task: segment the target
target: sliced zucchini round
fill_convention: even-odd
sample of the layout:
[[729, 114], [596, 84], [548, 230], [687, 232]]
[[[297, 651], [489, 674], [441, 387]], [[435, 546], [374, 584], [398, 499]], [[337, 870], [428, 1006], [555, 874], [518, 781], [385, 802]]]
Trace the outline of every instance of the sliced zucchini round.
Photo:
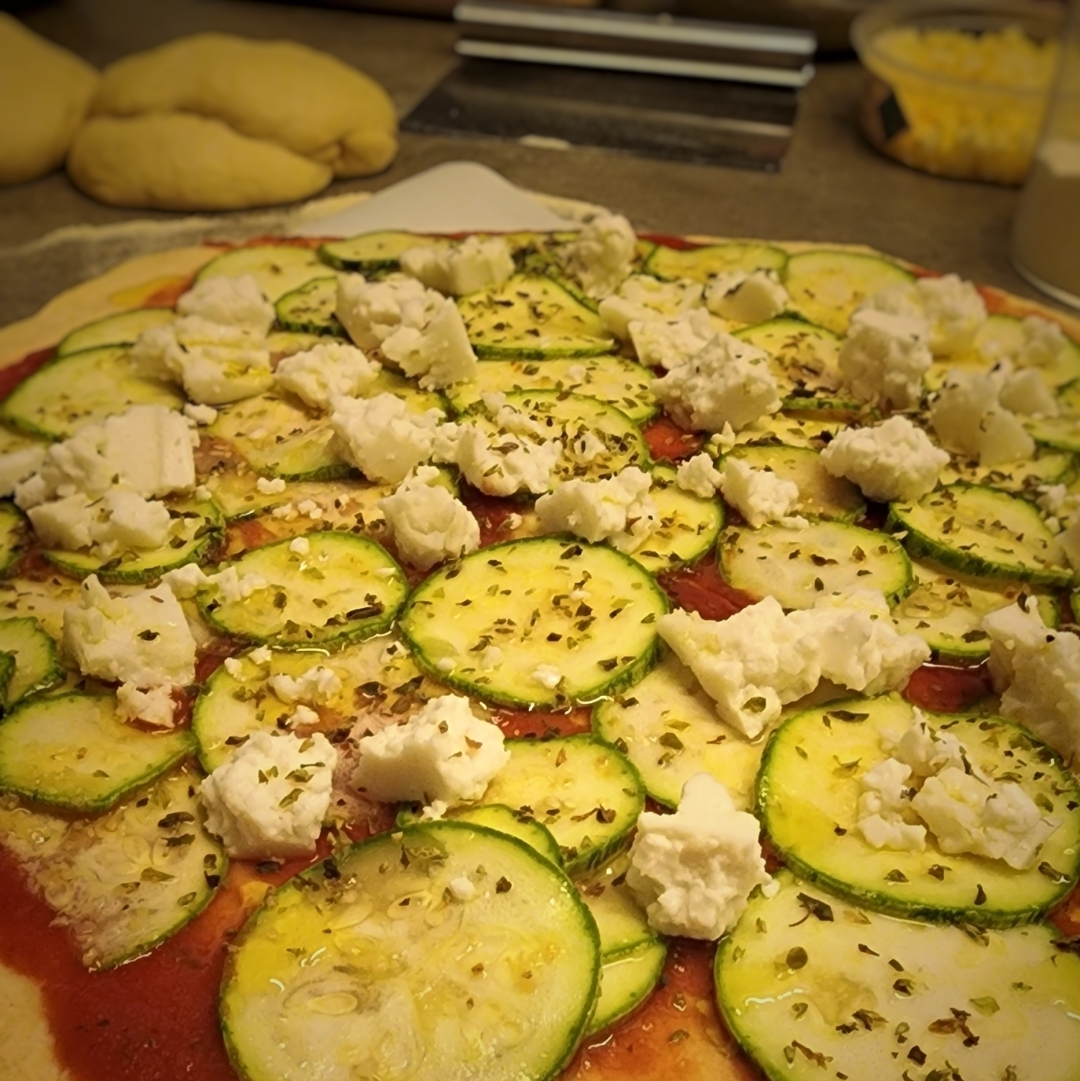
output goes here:
[[117, 717], [115, 696], [73, 693], [29, 700], [11, 712], [0, 727], [0, 789], [46, 805], [83, 812], [105, 811], [134, 789], [158, 777], [194, 751], [195, 740], [187, 729], [153, 734], [127, 724]]
[[0, 575], [9, 574], [25, 547], [27, 536], [27, 522], [21, 511], [11, 501], [3, 500], [0, 504]]
[[337, 294], [337, 279], [333, 276], [316, 278], [280, 297], [274, 304], [277, 324], [286, 331], [342, 338], [347, 338], [347, 334], [335, 314]]
[[675, 470], [665, 466], [653, 468], [651, 497], [658, 513], [658, 524], [639, 548], [632, 553], [633, 558], [653, 574], [670, 571], [694, 562], [712, 549], [724, 523], [724, 506], [716, 499], [704, 499], [677, 486]]
[[876, 849], [864, 840], [856, 825], [861, 775], [881, 761], [914, 719], [913, 707], [896, 695], [846, 700], [797, 714], [775, 731], [766, 748], [758, 780], [758, 802], [764, 828], [783, 860], [803, 877], [869, 908], [919, 919], [1007, 927], [1033, 920], [1067, 894], [1080, 876], [1080, 787], [1055, 754], [1023, 728], [1000, 717], [930, 715], [931, 728], [944, 728], [961, 741], [972, 764], [999, 780], [1014, 780], [1061, 826], [1042, 845], [1038, 866], [1020, 872], [999, 861], [966, 854], [946, 855], [929, 832], [924, 852]]
[[616, 344], [599, 316], [548, 275], [515, 275], [502, 285], [475, 292], [456, 300], [477, 357], [488, 359], [519, 358], [540, 360], [557, 357], [588, 357], [612, 352]]
[[476, 405], [485, 393], [496, 392], [542, 390], [568, 391], [597, 399], [617, 407], [636, 423], [641, 424], [652, 418], [658, 411], [658, 404], [651, 390], [654, 377], [647, 368], [626, 358], [612, 355], [577, 359], [483, 361], [478, 366], [476, 380], [457, 384], [447, 390], [447, 395], [454, 410], [460, 414]]
[[782, 278], [794, 305], [809, 321], [841, 334], [846, 330], [851, 314], [860, 303], [888, 286], [913, 281], [914, 275], [889, 259], [875, 255], [837, 250], [817, 249], [798, 253], [790, 257], [783, 271]]
[[616, 954], [604, 956], [602, 960], [599, 997], [587, 1031], [588, 1036], [600, 1031], [633, 1012], [652, 992], [660, 981], [667, 955], [667, 944], [659, 938], [653, 938]]
[[[1023, 350], [1022, 320], [1015, 316], [997, 313], [989, 315], [975, 336], [975, 351], [985, 367], [986, 363], [984, 349], [994, 356], [1015, 354]], [[1040, 373], [1050, 386], [1061, 386], [1080, 377], [1080, 343], [1067, 336], [1066, 346], [1059, 357], [1049, 365], [1040, 369]]]
[[94, 573], [104, 583], [140, 583], [157, 579], [165, 571], [204, 559], [215, 544], [220, 540], [224, 525], [223, 517], [214, 502], [183, 501], [170, 503], [170, 538], [167, 544], [154, 550], [127, 551], [107, 559], [91, 552], [55, 550], [41, 550], [40, 555], [64, 573], [80, 579]]
[[[916, 561], [912, 563], [917, 587], [893, 609], [892, 615], [900, 632], [919, 634], [941, 659], [972, 663], [985, 659], [989, 653], [989, 638], [980, 626], [985, 615], [1014, 603], [1021, 594], [1032, 594], [1031, 587], [1022, 583], [971, 577], [931, 563]], [[1058, 626], [1058, 604], [1055, 596], [1045, 593], [1034, 593], [1042, 620], [1050, 627]]]
[[913, 556], [924, 556], [969, 575], [1026, 581], [1053, 586], [1069, 585], [1073, 576], [1057, 543], [1038, 509], [1031, 503], [1012, 494], [984, 486], [955, 483], [929, 493], [913, 503], [891, 503], [885, 529], [906, 532], [902, 543]]
[[318, 248], [318, 255], [325, 264], [340, 270], [367, 273], [399, 269], [400, 255], [413, 247], [447, 243], [440, 239], [402, 231], [385, 230], [367, 233], [352, 238], [325, 243]]
[[249, 550], [226, 565], [235, 567], [239, 575], [256, 574], [271, 584], [243, 600], [225, 601], [205, 594], [198, 599], [204, 617], [220, 631], [247, 640], [289, 650], [301, 650], [313, 646], [335, 647], [388, 630], [409, 591], [403, 571], [380, 545], [364, 536], [338, 531], [327, 531], [309, 535], [309, 553], [302, 555], [292, 552], [288, 538]]
[[656, 619], [668, 610], [668, 601], [651, 576], [637, 562], [611, 548], [563, 538], [544, 537], [513, 541], [485, 548], [435, 572], [415, 589], [401, 616], [400, 630], [414, 651], [418, 664], [435, 678], [485, 700], [524, 707], [589, 702], [638, 680], [651, 667], [657, 652]]
[[829, 439], [846, 425], [845, 421], [824, 418], [814, 413], [796, 414], [789, 410], [765, 416], [742, 429], [736, 436], [736, 444], [741, 445], [776, 444], [799, 447], [809, 447], [816, 450], [822, 450]]
[[41, 581], [36, 578], [20, 578], [0, 579], [0, 615], [6, 617], [33, 617], [50, 637], [56, 641], [61, 640], [63, 628], [63, 614], [66, 607], [80, 604], [80, 584], [56, 571]]
[[123, 312], [108, 316], [76, 329], [65, 336], [57, 346], [56, 355], [62, 356], [104, 346], [132, 345], [144, 331], [173, 322], [177, 318], [173, 308], [155, 307], [146, 307]]
[[626, 692], [600, 701], [594, 706], [592, 722], [595, 733], [618, 748], [635, 765], [651, 798], [668, 807], [677, 808], [685, 781], [698, 773], [706, 772], [725, 785], [737, 807], [744, 810], [753, 805], [753, 791], [764, 742], [752, 743], [718, 718], [712, 702], [700, 687], [694, 675], [673, 656], [668, 654], [650, 673]]
[[55, 358], [20, 382], [0, 405], [0, 420], [18, 429], [52, 440], [66, 439], [86, 423], [99, 422], [109, 415], [121, 413], [134, 404], [158, 404], [179, 410], [185, 401], [178, 388], [162, 382], [137, 376], [131, 366], [128, 348], [121, 346], [103, 346]]
[[13, 671], [3, 691], [3, 707], [6, 712], [23, 699], [50, 689], [63, 682], [64, 674], [54, 640], [43, 631], [35, 619], [27, 617], [0, 620], [0, 651], [11, 655], [14, 659]]
[[268, 244], [235, 248], [213, 259], [201, 268], [195, 276], [196, 283], [220, 276], [235, 278], [250, 275], [254, 277], [263, 293], [271, 302], [275, 302], [282, 296], [314, 278], [325, 276], [325, 266], [314, 249], [298, 245]]
[[845, 521], [854, 521], [865, 516], [866, 504], [858, 487], [845, 478], [832, 476], [821, 463], [819, 451], [806, 446], [799, 446], [747, 444], [734, 447], [730, 454], [745, 461], [753, 468], [770, 470], [782, 479], [794, 482], [799, 489], [799, 501], [796, 510], [800, 515]]
[[1033, 498], [1037, 495], [1039, 486], [1060, 483], [1069, 484], [1076, 478], [1075, 459], [1071, 452], [1043, 448], [1037, 449], [1033, 460], [1003, 464], [991, 467], [983, 467], [974, 462], [960, 462], [954, 461], [943, 470], [940, 476], [941, 484], [950, 484], [958, 481], [974, 484], [984, 485]]
[[308, 1081], [315, 1074], [323, 1081], [408, 1077], [413, 1081], [482, 1078], [486, 1081], [545, 1081], [556, 1076], [574, 1052], [592, 1011], [598, 985], [599, 953], [596, 925], [567, 878], [523, 843], [494, 831], [458, 822], [440, 822], [375, 836], [339, 857], [329, 878], [325, 863], [277, 888], [249, 921], [228, 961], [221, 994], [222, 1029], [236, 1072], [250, 1081]]
[[568, 875], [579, 875], [598, 867], [629, 844], [639, 815], [644, 808], [645, 791], [635, 768], [617, 749], [588, 733], [545, 740], [510, 739], [504, 744], [512, 757], [490, 782], [482, 802], [507, 805], [522, 816], [535, 819], [549, 830], [559, 847], [560, 857]]
[[909, 559], [900, 543], [892, 536], [846, 523], [818, 520], [800, 529], [790, 529], [774, 524], [755, 529], [730, 526], [722, 535], [719, 552], [721, 570], [729, 583], [757, 598], [773, 595], [785, 609], [810, 609], [821, 596], [863, 588], [880, 589], [891, 606], [909, 593], [915, 584]]
[[1072, 453], [1080, 453], [1080, 413], [1072, 412], [1053, 417], [1025, 418], [1022, 425], [1038, 445], [1057, 449]]
[[722, 1016], [740, 1044], [770, 1081], [817, 1081], [838, 1076], [856, 1081], [950, 1081], [959, 1077], [981, 1081], [1072, 1081], [1080, 1055], [1080, 957], [1059, 948], [1060, 934], [1049, 924], [991, 932], [913, 922], [867, 913], [836, 900], [782, 871], [777, 876], [779, 891], [770, 898], [756, 892], [735, 930], [722, 941], [715, 959], [716, 997]]
[[227, 872], [226, 852], [202, 828], [204, 815], [197, 797], [198, 776], [185, 766], [171, 773], [99, 817], [74, 819], [19, 807], [0, 807], [5, 846], [12, 851], [24, 869], [32, 887], [56, 912], [56, 922], [71, 933], [85, 967], [105, 970], [138, 957], [177, 932], [204, 909]]
[[575, 881], [596, 922], [600, 937], [601, 958], [615, 956], [658, 938], [658, 934], [650, 927], [646, 913], [637, 902], [625, 881], [629, 860], [627, 854], [619, 854], [598, 870]]
[[757, 242], [729, 242], [698, 247], [679, 249], [660, 244], [656, 245], [646, 260], [643, 268], [645, 272], [663, 280], [686, 278], [705, 283], [712, 276], [733, 271], [782, 270], [788, 260], [787, 254], [781, 249]]

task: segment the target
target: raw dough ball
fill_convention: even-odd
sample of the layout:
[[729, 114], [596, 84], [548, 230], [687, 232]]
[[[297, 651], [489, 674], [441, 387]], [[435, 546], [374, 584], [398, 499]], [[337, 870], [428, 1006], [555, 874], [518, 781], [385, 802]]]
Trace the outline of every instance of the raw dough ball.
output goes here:
[[83, 60], [33, 33], [11, 16], [0, 13], [0, 119], [0, 184], [11, 184], [33, 179], [52, 171], [63, 162], [76, 129], [84, 117], [99, 80], [99, 73]]
[[273, 141], [290, 150], [329, 165], [338, 177], [364, 176], [385, 168], [396, 154], [396, 115], [389, 97], [377, 83], [338, 59], [293, 42], [259, 42], [226, 35], [201, 33], [119, 61], [107, 68], [92, 107], [93, 113], [120, 116], [182, 111], [220, 120], [245, 136]]
[[187, 210], [228, 210], [300, 200], [320, 191], [333, 179], [330, 166], [300, 156], [273, 143], [240, 135], [220, 121], [176, 113], [127, 118], [93, 117], [80, 128], [68, 157], [67, 169], [77, 186], [92, 197], [110, 205]]

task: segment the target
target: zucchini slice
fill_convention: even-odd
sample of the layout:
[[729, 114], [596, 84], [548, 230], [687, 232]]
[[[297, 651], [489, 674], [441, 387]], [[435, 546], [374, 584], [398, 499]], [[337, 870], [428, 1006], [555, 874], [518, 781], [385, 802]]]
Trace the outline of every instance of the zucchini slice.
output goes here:
[[220, 631], [247, 640], [289, 650], [301, 650], [320, 645], [333, 648], [386, 631], [391, 625], [409, 590], [402, 570], [381, 546], [366, 537], [340, 531], [326, 531], [309, 535], [309, 552], [303, 556], [291, 551], [289, 538], [249, 550], [226, 565], [235, 567], [239, 575], [256, 574], [271, 584], [243, 600], [223, 601], [204, 594], [198, 604], [208, 622]]
[[[941, 659], [970, 663], [984, 660], [989, 655], [989, 638], [980, 628], [985, 615], [1014, 603], [1022, 593], [1032, 594], [1031, 587], [1018, 582], [996, 581], [962, 575], [957, 571], [916, 560], [912, 565], [917, 587], [891, 612], [899, 632], [919, 634]], [[1047, 593], [1036, 593], [1035, 597], [1040, 615], [1048, 627], [1058, 626], [1058, 605], [1056, 597]]]
[[712, 549], [724, 523], [724, 508], [716, 499], [704, 499], [677, 486], [675, 469], [659, 465], [652, 470], [653, 487], [650, 494], [658, 513], [658, 525], [631, 556], [653, 574], [676, 569], [694, 562]]
[[128, 348], [121, 346], [103, 346], [55, 358], [20, 382], [0, 405], [0, 420], [20, 430], [52, 440], [65, 439], [86, 423], [99, 422], [109, 415], [123, 412], [134, 404], [160, 404], [177, 410], [185, 403], [181, 392], [170, 384], [137, 376], [131, 367]]
[[3, 692], [3, 709], [9, 710], [23, 699], [53, 688], [64, 681], [64, 671], [60, 663], [55, 642], [41, 628], [35, 619], [27, 617], [0, 620], [0, 651], [11, 655], [14, 659], [13, 671]]
[[658, 934], [649, 925], [646, 914], [637, 902], [625, 881], [629, 860], [627, 855], [620, 854], [592, 874], [577, 879], [576, 883], [596, 922], [600, 937], [601, 958], [614, 956], [658, 938]]
[[1049, 447], [1073, 453], [1080, 453], [1080, 412], [1071, 411], [1055, 417], [1025, 418], [1023, 424], [1024, 428], [1040, 446]]
[[144, 331], [173, 322], [176, 318], [176, 313], [172, 308], [158, 307], [148, 307], [122, 312], [108, 316], [76, 329], [65, 336], [57, 346], [56, 355], [61, 356], [103, 346], [132, 345]]
[[236, 248], [213, 259], [201, 268], [195, 276], [196, 283], [218, 276], [230, 277], [253, 276], [264, 294], [271, 302], [275, 302], [282, 296], [314, 278], [325, 276], [325, 266], [314, 249], [293, 245], [255, 245]]
[[1041, 448], [1036, 450], [1033, 460], [1003, 464], [991, 467], [983, 467], [974, 462], [959, 462], [955, 460], [943, 470], [940, 476], [941, 483], [948, 485], [959, 481], [971, 484], [984, 485], [1033, 498], [1037, 496], [1039, 486], [1059, 483], [1070, 484], [1076, 477], [1074, 454], [1067, 451]]
[[766, 445], [749, 444], [737, 446], [730, 452], [732, 456], [744, 460], [753, 468], [770, 470], [780, 478], [794, 482], [800, 491], [797, 513], [805, 516], [845, 521], [854, 521], [863, 517], [866, 511], [866, 504], [857, 486], [845, 478], [832, 476], [821, 464], [819, 451], [806, 446]]
[[885, 529], [907, 532], [902, 543], [912, 555], [926, 557], [969, 575], [1012, 579], [1054, 586], [1067, 586], [1074, 578], [1056, 541], [1036, 506], [1014, 495], [988, 487], [956, 483], [930, 492], [913, 503], [891, 503]]
[[652, 666], [657, 652], [656, 619], [668, 610], [668, 601], [653, 579], [637, 562], [607, 546], [589, 544], [569, 538], [541, 537], [489, 546], [433, 573], [414, 590], [400, 618], [400, 631], [412, 648], [418, 664], [434, 678], [484, 700], [516, 706], [545, 706], [590, 701], [637, 681]]
[[482, 1078], [486, 1081], [548, 1081], [568, 1062], [588, 1022], [597, 991], [600, 958], [595, 923], [566, 876], [520, 841], [480, 827], [445, 821], [375, 836], [338, 857], [332, 879], [321, 868], [303, 873], [276, 890], [248, 922], [228, 960], [221, 995], [222, 1029], [237, 1074], [251, 1081], [308, 1081], [315, 1072], [321, 1081], [399, 1077], [417, 1081]]
[[670, 808], [677, 808], [684, 783], [695, 774], [706, 772], [725, 785], [740, 811], [752, 807], [754, 784], [765, 742], [752, 743], [717, 717], [715, 708], [690, 671], [672, 655], [667, 655], [651, 672], [626, 692], [599, 701], [593, 708], [592, 725], [595, 733], [625, 754], [640, 774], [649, 797]]
[[130, 551], [105, 559], [91, 552], [56, 550], [41, 550], [42, 557], [66, 574], [80, 579], [94, 573], [104, 583], [140, 583], [154, 580], [167, 570], [202, 560], [220, 539], [225, 521], [213, 502], [184, 501], [170, 504], [170, 538], [167, 544], [155, 550]]
[[915, 275], [888, 259], [874, 255], [825, 249], [800, 252], [790, 257], [781, 275], [794, 305], [809, 321], [841, 334], [846, 330], [851, 313], [864, 300], [890, 285], [913, 281]]
[[800, 415], [786, 410], [772, 415], [763, 417], [742, 429], [736, 436], [736, 445], [778, 444], [790, 446], [807, 447], [817, 450], [823, 449], [829, 439], [846, 425], [845, 421], [830, 419], [826, 420], [812, 412]]
[[196, 741], [187, 729], [152, 734], [118, 720], [115, 696], [74, 693], [29, 700], [11, 712], [0, 727], [0, 789], [49, 806], [84, 812], [106, 811], [131, 791], [161, 775], [193, 752]]
[[47, 635], [58, 642], [62, 638], [63, 622], [63, 613], [66, 608], [80, 603], [80, 586], [78, 582], [56, 572], [41, 580], [34, 578], [22, 578], [0, 579], [0, 613], [4, 618], [21, 617], [33, 617]]
[[379, 271], [390, 271], [399, 269], [400, 256], [406, 251], [417, 246], [447, 243], [440, 239], [403, 231], [386, 230], [367, 233], [347, 239], [325, 243], [318, 248], [319, 258], [327, 265], [343, 271], [357, 271], [366, 274]]
[[278, 326], [287, 331], [347, 339], [347, 334], [335, 314], [337, 291], [337, 277], [329, 276], [316, 278], [280, 297], [274, 304]]
[[[1023, 349], [1022, 319], [1015, 316], [996, 313], [988, 316], [975, 338], [975, 351], [984, 367], [986, 355], [1014, 355]], [[1074, 380], [1080, 379], [1080, 344], [1068, 336], [1066, 347], [1055, 361], [1039, 370], [1049, 385], [1059, 387]]]
[[567, 873], [576, 876], [598, 867], [629, 845], [639, 815], [644, 808], [645, 791], [635, 768], [617, 749], [588, 733], [545, 740], [508, 739], [505, 744], [511, 759], [491, 780], [482, 802], [508, 805], [524, 817], [531, 817], [545, 826], [554, 837]]
[[0, 504], [0, 575], [9, 574], [25, 547], [28, 532], [26, 519], [12, 501], [2, 500]]
[[810, 609], [821, 595], [861, 588], [881, 589], [890, 605], [895, 604], [915, 587], [909, 558], [898, 541], [889, 535], [841, 522], [813, 521], [800, 530], [770, 524], [754, 530], [747, 527], [728, 528], [721, 538], [719, 556], [722, 573], [731, 584], [757, 598], [773, 595], [786, 609]]
[[615, 954], [602, 957], [600, 994], [586, 1034], [591, 1035], [609, 1026], [634, 1011], [649, 996], [660, 981], [667, 955], [667, 945], [662, 939], [654, 938]]
[[228, 870], [225, 852], [202, 828], [203, 814], [197, 796], [198, 775], [182, 767], [98, 818], [72, 819], [17, 807], [0, 807], [0, 823], [4, 828], [4, 841], [22, 865], [34, 890], [57, 912], [57, 922], [72, 934], [84, 965], [95, 970], [110, 968], [140, 956], [181, 929], [204, 909]]
[[475, 381], [456, 384], [446, 391], [452, 408], [460, 414], [479, 403], [484, 393], [541, 390], [568, 391], [600, 400], [618, 408], [637, 424], [645, 423], [657, 413], [659, 406], [651, 390], [654, 377], [648, 369], [634, 361], [618, 356], [602, 356], [593, 358], [534, 361], [513, 360], [480, 362]]
[[600, 317], [549, 276], [515, 275], [502, 285], [473, 293], [456, 300], [477, 357], [488, 359], [516, 358], [541, 360], [556, 357], [580, 358], [613, 352], [616, 344]]
[[757, 242], [730, 242], [691, 248], [679, 249], [660, 244], [656, 245], [646, 260], [643, 271], [665, 281], [684, 278], [706, 283], [712, 276], [733, 271], [782, 270], [789, 258], [782, 249]]
[[875, 849], [864, 840], [856, 825], [861, 775], [889, 755], [884, 747], [893, 745], [914, 720], [913, 707], [897, 695], [847, 700], [799, 713], [776, 729], [766, 749], [758, 781], [758, 801], [764, 829], [786, 863], [805, 878], [869, 908], [919, 919], [989, 926], [1009, 926], [1032, 921], [1067, 894], [1080, 876], [1080, 787], [1055, 754], [1023, 728], [1000, 717], [931, 715], [931, 728], [944, 728], [961, 741], [972, 764], [1000, 780], [1014, 780], [1061, 826], [1042, 845], [1038, 866], [1022, 872], [1003, 863], [968, 854], [946, 855], [929, 832], [924, 852]]
[[860, 403], [842, 395], [838, 358], [841, 340], [837, 334], [827, 328], [813, 325], [797, 318], [779, 318], [735, 331], [734, 336], [764, 350], [768, 355], [772, 372], [785, 408], [800, 410], [815, 409], [857, 411]]
[[233, 676], [225, 666], [219, 667], [206, 682], [195, 703], [192, 716], [192, 730], [197, 741], [200, 763], [208, 774], [218, 767], [254, 732], [286, 726], [297, 705], [280, 701], [269, 686], [270, 677], [283, 674], [296, 678], [319, 664], [331, 669], [341, 682], [341, 688], [322, 703], [326, 717], [355, 719], [368, 711], [392, 712], [403, 707], [423, 704], [417, 696], [423, 679], [402, 643], [379, 638], [348, 646], [333, 654], [326, 650], [272, 651], [267, 665], [256, 664], [247, 653], [238, 656], [239, 672]]
[[852, 908], [782, 871], [777, 876], [778, 892], [769, 899], [757, 891], [734, 931], [721, 942], [715, 960], [715, 987], [720, 1012], [738, 1041], [770, 1081], [821, 1081], [838, 1075], [858, 1081], [943, 1081], [947, 1079], [1072, 1081], [1080, 1055], [1080, 956], [1059, 949], [1060, 934], [1049, 924], [991, 932], [898, 920]]

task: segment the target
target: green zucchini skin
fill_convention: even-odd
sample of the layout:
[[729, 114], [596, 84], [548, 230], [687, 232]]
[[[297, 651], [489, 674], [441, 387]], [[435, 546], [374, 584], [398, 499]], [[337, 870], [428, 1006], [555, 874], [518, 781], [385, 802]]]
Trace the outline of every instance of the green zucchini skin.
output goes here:
[[702, 282], [717, 274], [738, 270], [750, 272], [758, 270], [771, 270], [782, 271], [788, 261], [788, 256], [782, 249], [757, 242], [730, 242], [682, 249], [656, 244], [645, 260], [642, 271], [662, 280], [686, 278]]
[[347, 339], [347, 334], [334, 313], [336, 302], [337, 280], [333, 276], [314, 279], [284, 295], [274, 304], [277, 325], [286, 331]]
[[29, 523], [17, 506], [9, 500], [0, 500], [0, 577], [8, 576], [12, 573], [26, 546], [29, 532]]
[[195, 281], [200, 282], [219, 276], [230, 277], [253, 276], [266, 297], [273, 303], [282, 296], [314, 278], [325, 275], [325, 270], [315, 250], [301, 245], [264, 244], [235, 248], [212, 259], [196, 272]]
[[139, 308], [105, 317], [71, 331], [57, 346], [56, 355], [61, 357], [69, 354], [103, 346], [132, 345], [143, 331], [173, 322], [177, 316], [172, 308], [150, 307]]
[[323, 263], [337, 270], [365, 273], [395, 271], [400, 268], [400, 256], [410, 248], [432, 244], [437, 238], [403, 231], [383, 230], [363, 234], [343, 240], [333, 241], [321, 245], [318, 249], [318, 257]]
[[13, 656], [12, 672], [5, 684], [3, 695], [4, 710], [8, 711], [25, 699], [52, 689], [64, 681], [65, 675], [54, 639], [44, 632], [37, 620], [30, 617], [0, 619], [0, 650]]

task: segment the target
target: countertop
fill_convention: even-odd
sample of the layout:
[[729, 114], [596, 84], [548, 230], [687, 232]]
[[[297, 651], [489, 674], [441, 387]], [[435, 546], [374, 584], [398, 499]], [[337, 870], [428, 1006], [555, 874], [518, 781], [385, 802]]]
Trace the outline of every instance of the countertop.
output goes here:
[[[1036, 296], [1008, 264], [1009, 226], [1018, 193], [1013, 189], [936, 178], [914, 172], [879, 155], [863, 142], [854, 120], [862, 73], [856, 61], [825, 61], [802, 96], [794, 137], [779, 174], [659, 161], [589, 149], [551, 150], [486, 139], [402, 135], [400, 154], [390, 169], [375, 178], [337, 183], [327, 193], [359, 189], [376, 190], [443, 161], [467, 158], [489, 165], [517, 184], [553, 194], [604, 204], [627, 215], [640, 230], [867, 244], [928, 267], [947, 270], [1028, 296]], [[404, 115], [453, 67], [454, 26], [446, 22], [240, 0], [56, 0], [21, 12], [29, 27], [99, 65], [186, 34], [212, 29], [259, 38], [292, 38], [337, 55], [381, 81]], [[30, 183], [0, 189], [0, 249], [23, 245], [59, 227], [176, 216], [102, 206], [81, 195], [60, 172]], [[0, 279], [0, 324], [30, 313], [48, 297], [48, 274], [19, 275], [6, 271]]]

